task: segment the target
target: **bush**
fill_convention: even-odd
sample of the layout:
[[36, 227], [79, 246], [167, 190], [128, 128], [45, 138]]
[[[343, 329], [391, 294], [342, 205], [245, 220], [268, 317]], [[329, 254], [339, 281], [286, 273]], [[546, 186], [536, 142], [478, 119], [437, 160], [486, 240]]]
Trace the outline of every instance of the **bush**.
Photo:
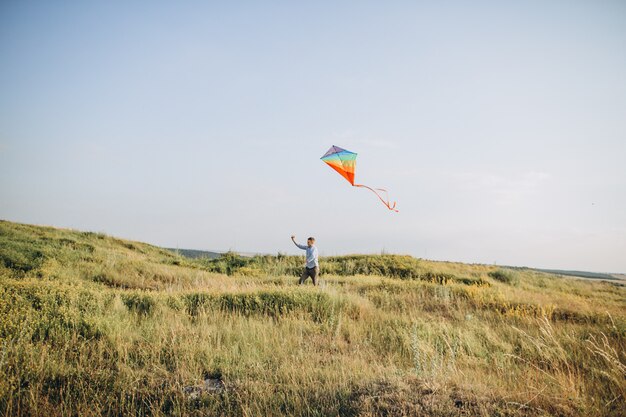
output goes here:
[[140, 315], [147, 315], [151, 314], [156, 304], [154, 299], [150, 295], [146, 294], [138, 293], [131, 293], [122, 295], [122, 301], [130, 311], [134, 311]]
[[499, 269], [495, 271], [489, 272], [489, 276], [494, 279], [503, 283], [511, 285], [515, 285], [519, 284], [519, 276], [517, 272], [511, 270], [505, 269]]
[[212, 294], [208, 293], [195, 293], [187, 294], [182, 298], [187, 312], [193, 317], [197, 316], [200, 311], [206, 308], [241, 314], [245, 316], [258, 315], [264, 315], [278, 319], [285, 315], [293, 313], [306, 313], [316, 322], [323, 322], [333, 315], [336, 310], [345, 310], [354, 315], [354, 309], [342, 300], [334, 299], [327, 294], [321, 293], [298, 291], [256, 291], [258, 292]]
[[13, 242], [0, 252], [0, 264], [4, 265], [7, 269], [12, 269], [16, 271], [27, 272], [40, 267], [44, 257], [43, 253], [40, 251], [20, 242]]

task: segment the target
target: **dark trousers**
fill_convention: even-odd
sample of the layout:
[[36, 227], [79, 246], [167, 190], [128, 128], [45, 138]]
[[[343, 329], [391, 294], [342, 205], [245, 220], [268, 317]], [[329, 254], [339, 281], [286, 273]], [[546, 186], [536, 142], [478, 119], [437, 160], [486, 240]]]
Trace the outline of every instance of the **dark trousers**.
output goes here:
[[305, 267], [299, 281], [299, 284], [304, 284], [308, 277], [311, 277], [313, 282], [313, 286], [317, 285], [317, 278], [319, 274], [319, 267], [315, 267], [311, 268]]

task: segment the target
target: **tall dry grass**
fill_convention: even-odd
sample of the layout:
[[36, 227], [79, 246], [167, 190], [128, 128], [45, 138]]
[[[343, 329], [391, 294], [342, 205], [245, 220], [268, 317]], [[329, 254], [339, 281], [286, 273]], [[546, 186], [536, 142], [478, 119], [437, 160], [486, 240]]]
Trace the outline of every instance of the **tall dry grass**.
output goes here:
[[[152, 246], [94, 234], [0, 222], [0, 415], [14, 416], [117, 415], [347, 415], [506, 415], [623, 416], [626, 384], [626, 322], [624, 289], [608, 283], [572, 280], [519, 270], [512, 279], [502, 278], [497, 267], [433, 262], [387, 255], [323, 258], [322, 286], [296, 286], [299, 257], [262, 257], [243, 260], [233, 254], [214, 262], [189, 260]], [[207, 377], [221, 381], [225, 389], [191, 397], [184, 388], [201, 385]]]

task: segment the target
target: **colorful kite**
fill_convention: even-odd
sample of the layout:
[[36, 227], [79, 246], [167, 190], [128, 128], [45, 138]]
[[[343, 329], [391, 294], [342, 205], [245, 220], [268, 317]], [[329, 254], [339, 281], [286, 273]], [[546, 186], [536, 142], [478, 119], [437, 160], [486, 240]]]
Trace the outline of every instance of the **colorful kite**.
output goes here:
[[[354, 180], [356, 165], [356, 160], [357, 154], [333, 145], [320, 159], [344, 177], [352, 186], [366, 188], [376, 194], [383, 204], [390, 210], [397, 212], [396, 206], [396, 202], [390, 203], [386, 190], [378, 188], [374, 189], [362, 184], [355, 184]], [[377, 191], [385, 192], [385, 200]]]

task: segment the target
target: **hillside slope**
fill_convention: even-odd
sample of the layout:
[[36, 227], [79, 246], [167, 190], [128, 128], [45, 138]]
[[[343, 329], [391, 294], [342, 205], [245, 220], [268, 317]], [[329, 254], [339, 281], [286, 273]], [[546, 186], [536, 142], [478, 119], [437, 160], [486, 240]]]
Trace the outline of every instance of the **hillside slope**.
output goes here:
[[344, 415], [348, 416], [397, 415], [505, 415], [622, 416], [626, 395], [626, 291], [613, 283], [558, 278], [546, 273], [500, 269], [490, 266], [426, 261], [397, 255], [331, 257], [322, 259], [321, 287], [295, 285], [302, 258], [282, 255], [245, 258], [230, 253], [216, 259], [190, 259], [157, 247], [98, 234], [0, 221], [0, 416], [115, 415]]

